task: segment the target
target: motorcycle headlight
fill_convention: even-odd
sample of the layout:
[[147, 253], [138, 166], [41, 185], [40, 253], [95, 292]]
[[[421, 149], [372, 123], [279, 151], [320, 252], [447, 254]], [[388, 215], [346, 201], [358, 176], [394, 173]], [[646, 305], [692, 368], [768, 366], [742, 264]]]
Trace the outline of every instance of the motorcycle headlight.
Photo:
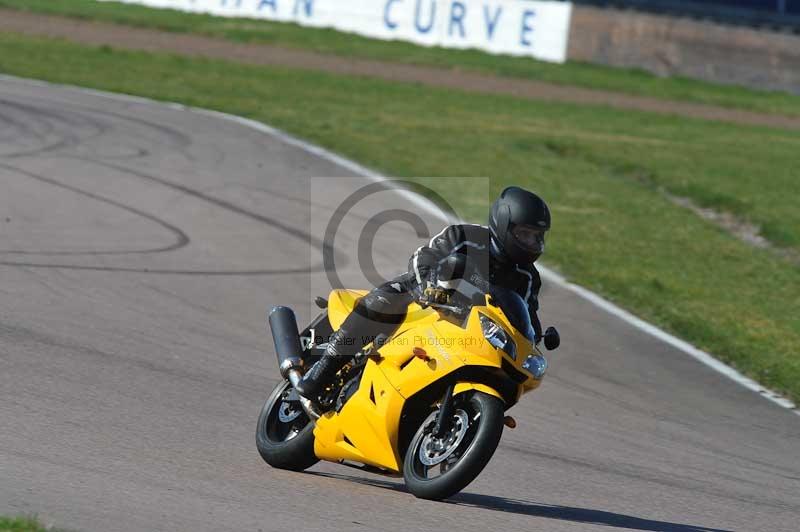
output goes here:
[[480, 324], [483, 334], [487, 341], [494, 347], [502, 350], [509, 355], [512, 359], [516, 360], [516, 346], [514, 342], [509, 336], [504, 329], [491, 319], [479, 313]]
[[547, 360], [540, 354], [535, 354], [527, 357], [522, 366], [525, 370], [529, 371], [536, 379], [541, 379], [544, 375], [548, 366]]

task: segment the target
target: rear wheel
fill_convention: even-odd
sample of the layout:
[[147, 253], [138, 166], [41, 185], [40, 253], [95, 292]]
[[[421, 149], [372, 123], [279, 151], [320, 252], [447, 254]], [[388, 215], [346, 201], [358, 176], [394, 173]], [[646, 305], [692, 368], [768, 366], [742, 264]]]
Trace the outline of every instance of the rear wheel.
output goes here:
[[256, 442], [259, 453], [268, 464], [276, 468], [301, 471], [316, 464], [319, 460], [314, 453], [314, 438], [313, 433], [314, 425], [303, 410], [299, 402], [286, 400], [292, 390], [289, 381], [282, 381], [274, 389], [265, 403], [259, 416], [256, 433]]
[[446, 498], [460, 491], [476, 478], [490, 460], [500, 440], [504, 425], [504, 402], [496, 397], [480, 392], [471, 392], [455, 396], [453, 415], [447, 431], [440, 438], [433, 435], [438, 410], [429, 415], [418, 429], [407, 450], [404, 462], [403, 472], [406, 485], [411, 493], [420, 498], [437, 500]]

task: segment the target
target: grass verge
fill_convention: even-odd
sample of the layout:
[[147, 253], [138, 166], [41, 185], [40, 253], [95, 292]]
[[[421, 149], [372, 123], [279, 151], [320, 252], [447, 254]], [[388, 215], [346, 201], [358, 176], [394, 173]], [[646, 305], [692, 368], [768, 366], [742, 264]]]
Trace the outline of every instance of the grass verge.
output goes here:
[[40, 524], [35, 518], [25, 517], [8, 517], [0, 516], [0, 532], [45, 532], [47, 529]]
[[424, 47], [402, 42], [374, 40], [328, 29], [305, 28], [294, 24], [242, 18], [223, 18], [164, 9], [155, 9], [129, 4], [91, 0], [0, 0], [0, 7], [164, 30], [173, 32], [194, 33], [241, 42], [269, 44], [346, 56], [456, 69], [620, 92], [663, 99], [695, 102], [776, 114], [800, 116], [800, 97], [781, 92], [762, 92], [739, 87], [719, 85], [680, 77], [661, 78], [640, 70], [615, 68], [574, 62], [558, 65], [526, 58], [492, 55], [475, 50], [458, 50]]
[[[219, 110], [264, 121], [395, 176], [412, 178], [436, 189], [436, 179], [419, 179], [412, 176], [484, 175], [492, 177], [492, 193], [513, 182], [538, 190], [551, 204], [555, 219], [546, 261], [574, 280], [720, 357], [766, 385], [800, 399], [800, 269], [773, 252], [753, 248], [665, 198], [662, 189], [737, 212], [761, 224], [771, 223], [787, 242], [800, 242], [800, 213], [796, 207], [800, 189], [795, 173], [800, 132], [715, 123], [637, 112], [622, 113], [603, 107], [546, 103], [319, 73], [83, 46], [66, 42], [0, 34], [0, 72], [133, 94]], [[482, 191], [469, 191], [467, 181], [458, 196], [439, 190], [476, 220], [485, 219], [485, 196], [473, 205], [468, 199]]]

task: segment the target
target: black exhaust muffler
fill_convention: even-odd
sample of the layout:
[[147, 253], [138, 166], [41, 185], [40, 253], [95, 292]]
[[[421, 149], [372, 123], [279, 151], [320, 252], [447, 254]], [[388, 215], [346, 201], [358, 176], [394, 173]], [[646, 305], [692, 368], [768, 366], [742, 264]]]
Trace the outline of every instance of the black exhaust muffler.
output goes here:
[[[290, 308], [283, 306], [276, 306], [270, 312], [268, 318], [273, 338], [281, 375], [290, 382], [292, 386], [296, 388], [302, 379], [304, 371], [303, 353], [295, 315]], [[301, 396], [299, 401], [303, 409], [312, 421], [316, 421], [321, 416], [321, 412], [316, 404]]]
[[292, 370], [303, 370], [302, 348], [295, 313], [290, 308], [283, 306], [276, 306], [269, 313], [269, 322], [274, 342], [275, 350], [278, 359], [281, 375], [287, 379]]

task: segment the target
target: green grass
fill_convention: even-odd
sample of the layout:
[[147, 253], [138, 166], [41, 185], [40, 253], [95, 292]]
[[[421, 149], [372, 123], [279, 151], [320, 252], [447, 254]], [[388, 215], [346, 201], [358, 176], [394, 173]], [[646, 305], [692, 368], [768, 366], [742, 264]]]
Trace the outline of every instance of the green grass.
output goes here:
[[[573, 280], [600, 293], [730, 363], [765, 384], [800, 399], [800, 270], [774, 252], [752, 248], [666, 199], [659, 187], [692, 197], [695, 201], [730, 208], [760, 223], [768, 224], [786, 246], [800, 242], [800, 184], [796, 172], [800, 132], [717, 123], [637, 112], [622, 113], [603, 107], [546, 103], [288, 69], [258, 67], [218, 61], [81, 46], [64, 42], [0, 34], [0, 71], [16, 75], [87, 86], [216, 109], [265, 121], [394, 176], [491, 176], [493, 194], [511, 182], [535, 189], [549, 200], [555, 217], [546, 260]], [[475, 220], [485, 220], [486, 190], [471, 190], [467, 179], [457, 197], [440, 190]], [[436, 179], [418, 179], [421, 183], [436, 188]]]
[[347, 56], [466, 70], [648, 96], [656, 98], [695, 102], [776, 114], [800, 116], [800, 97], [780, 92], [762, 92], [739, 87], [718, 85], [679, 77], [661, 78], [639, 70], [614, 68], [574, 62], [558, 65], [531, 59], [492, 55], [474, 50], [457, 50], [423, 47], [407, 43], [373, 40], [327, 29], [313, 29], [291, 24], [249, 19], [225, 18], [111, 2], [98, 2], [94, 0], [0, 0], [0, 7], [4, 7], [171, 31], [202, 34], [242, 42], [270, 44]]
[[0, 532], [43, 532], [47, 529], [42, 526], [35, 518], [23, 517], [8, 517], [0, 516]]

